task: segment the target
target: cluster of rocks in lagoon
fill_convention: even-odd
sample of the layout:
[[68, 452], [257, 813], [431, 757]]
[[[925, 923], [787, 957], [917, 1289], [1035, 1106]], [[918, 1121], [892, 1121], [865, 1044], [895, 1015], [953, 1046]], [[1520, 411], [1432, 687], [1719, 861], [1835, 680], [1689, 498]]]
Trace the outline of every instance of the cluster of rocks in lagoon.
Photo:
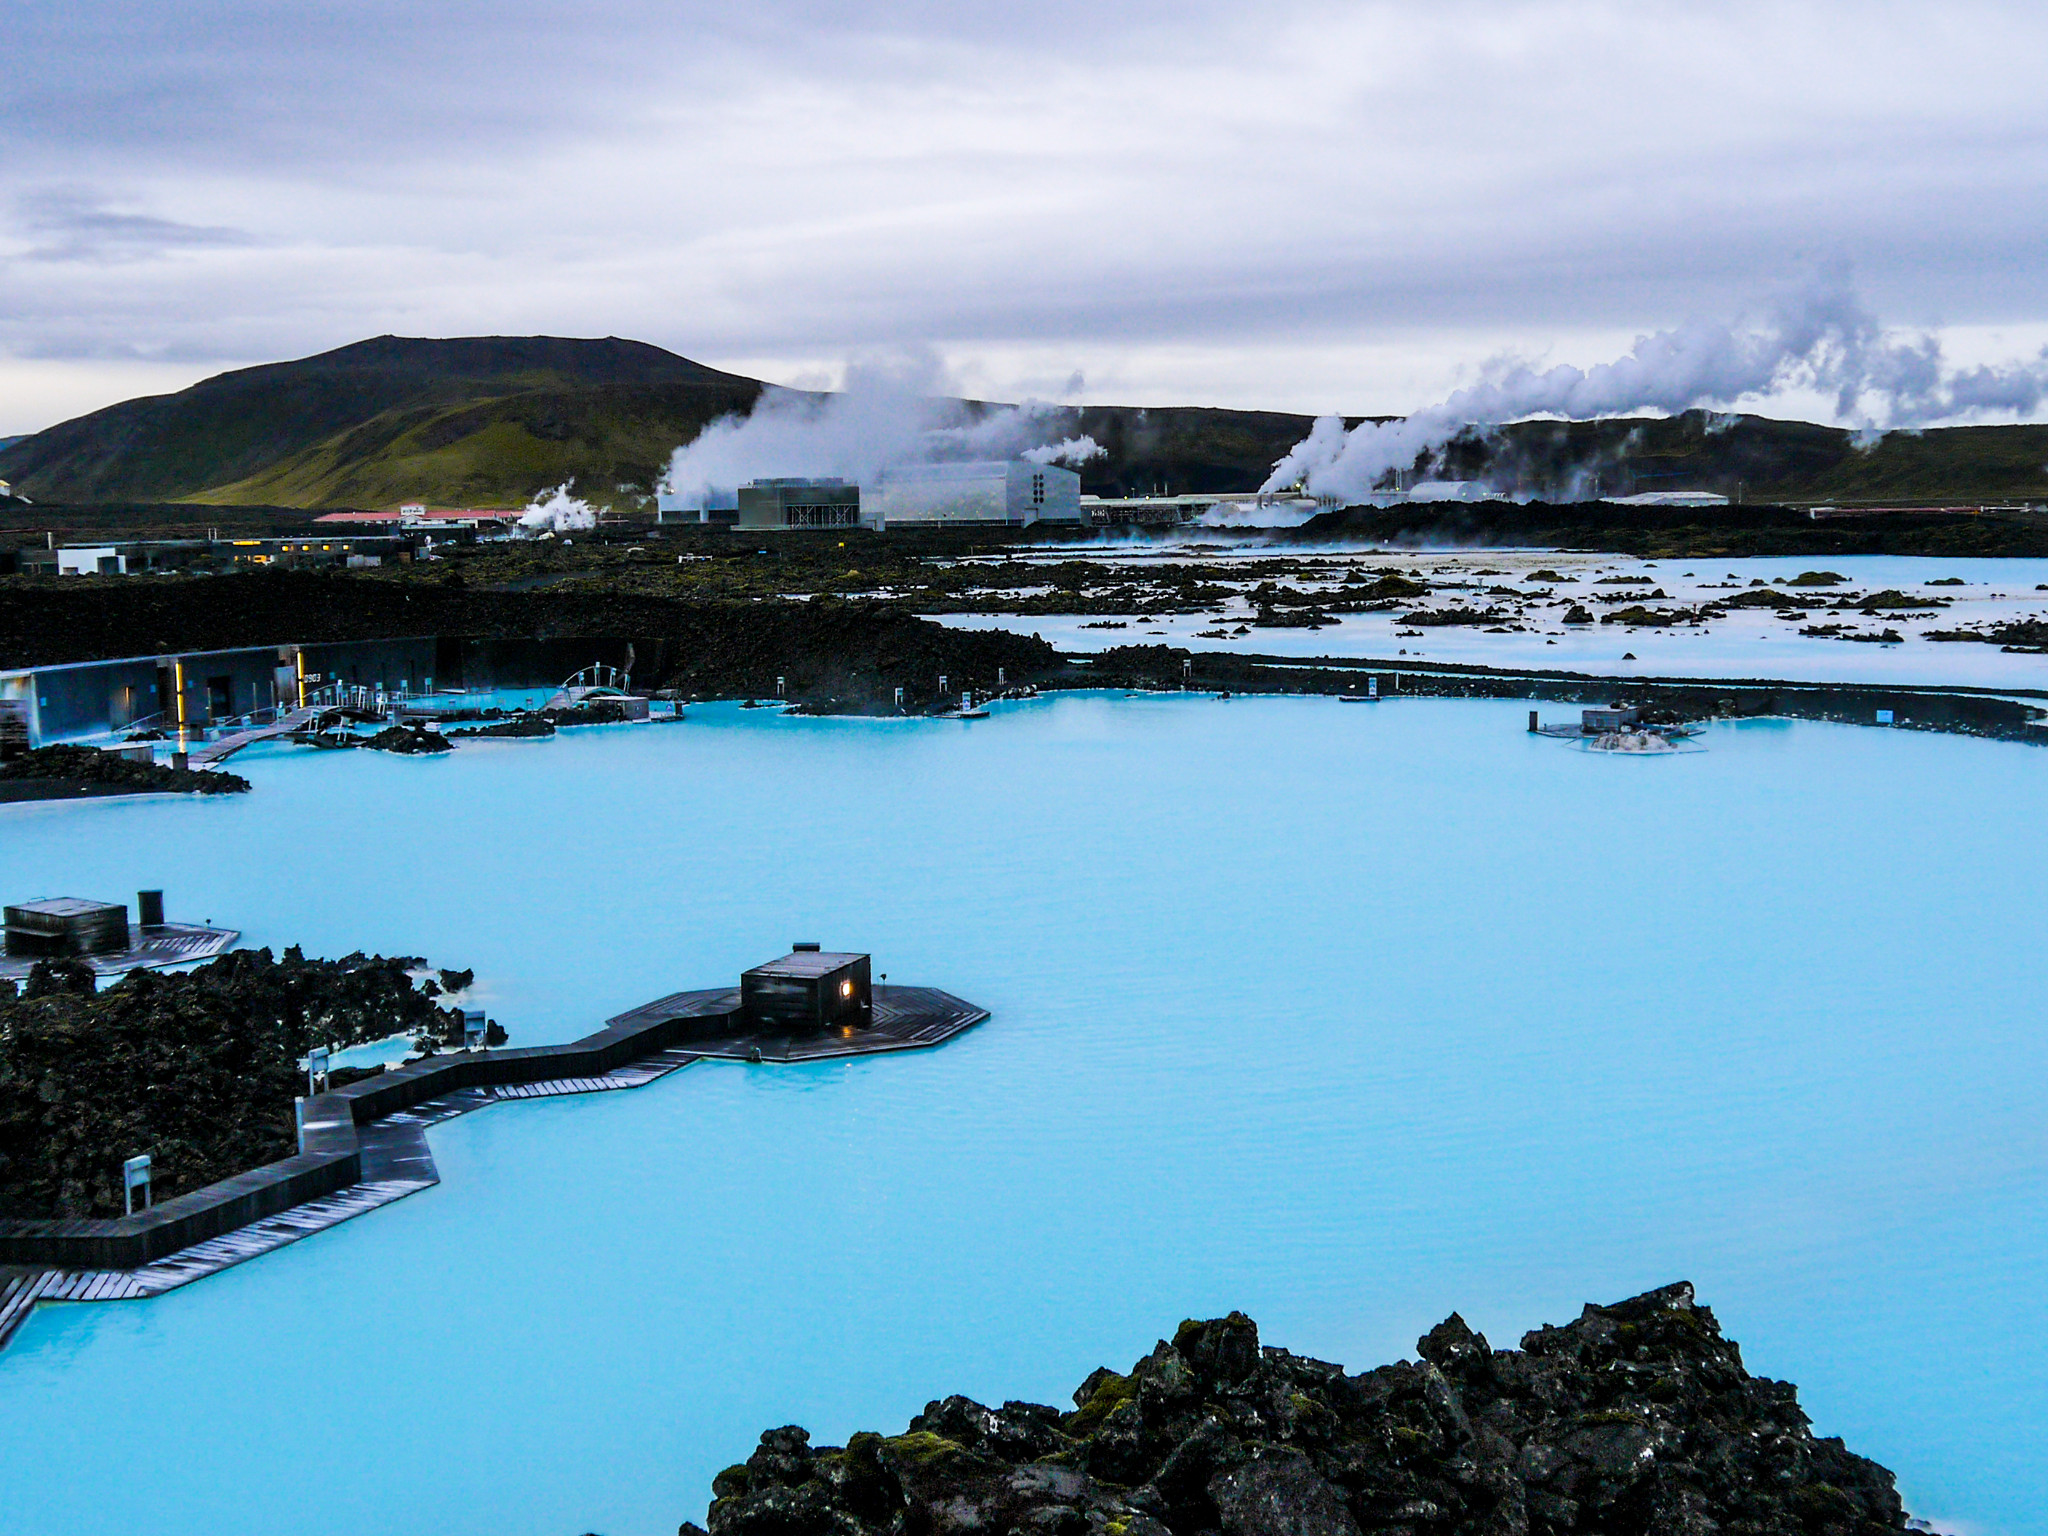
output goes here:
[[[931, 1402], [902, 1435], [855, 1434], [844, 1447], [813, 1447], [801, 1427], [768, 1430], [751, 1456], [714, 1479], [708, 1536], [947, 1536], [968, 1532], [1027, 1532], [1053, 1536], [1538, 1536], [1579, 1532], [1618, 1536], [1870, 1536], [1912, 1530], [1888, 1470], [1813, 1432], [1790, 1384], [1752, 1376], [1708, 1309], [1683, 1282], [1525, 1334], [1519, 1350], [1495, 1350], [1455, 1314], [1418, 1341], [1418, 1359], [1347, 1376], [1341, 1367], [1264, 1346], [1247, 1316], [1187, 1322], [1124, 1375], [1098, 1368], [1080, 1385], [1071, 1411], [1017, 1401], [993, 1409], [959, 1396]], [[688, 1522], [678, 1536], [704, 1536]]]
[[141, 762], [90, 747], [61, 744], [33, 749], [0, 764], [0, 804], [8, 801], [150, 793], [185, 793], [212, 794], [248, 792], [249, 780], [228, 772]]

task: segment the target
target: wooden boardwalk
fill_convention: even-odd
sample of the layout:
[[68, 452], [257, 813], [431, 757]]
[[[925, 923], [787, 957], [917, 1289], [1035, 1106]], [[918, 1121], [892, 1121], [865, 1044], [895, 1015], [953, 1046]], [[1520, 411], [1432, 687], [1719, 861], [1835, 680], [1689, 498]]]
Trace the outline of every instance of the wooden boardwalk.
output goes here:
[[97, 1301], [137, 1299], [160, 1294], [280, 1247], [429, 1186], [434, 1179], [366, 1181], [199, 1244], [138, 1269], [114, 1271], [24, 1270], [11, 1267], [0, 1271], [0, 1344], [5, 1344], [38, 1301]]
[[493, 1103], [615, 1091], [643, 1086], [701, 1059], [786, 1063], [827, 1060], [936, 1046], [990, 1017], [987, 1011], [936, 989], [884, 985], [873, 987], [874, 1020], [870, 1028], [801, 1035], [716, 1033], [737, 1008], [736, 988], [673, 994], [607, 1021], [616, 1026], [690, 1018], [705, 1018], [707, 1034], [595, 1076], [456, 1090], [358, 1126], [361, 1182], [130, 1270], [59, 1270], [0, 1265], [0, 1348], [4, 1346], [38, 1303], [134, 1300], [163, 1293], [277, 1249], [440, 1182], [426, 1134], [433, 1126]]
[[988, 1012], [935, 989], [890, 986], [874, 987], [874, 1023], [867, 1029], [797, 1035], [739, 1035], [721, 1041], [692, 1041], [692, 1050], [709, 1059], [789, 1063], [837, 1059], [936, 1046], [988, 1018]]
[[[867, 1028], [795, 1034], [724, 1033], [691, 1039], [685, 1049], [693, 1055], [710, 1059], [787, 1063], [844, 1058], [936, 1046], [990, 1017], [987, 1011], [937, 989], [879, 984], [872, 989], [874, 1022]], [[666, 1018], [707, 1018], [728, 1013], [738, 1006], [736, 989], [674, 993], [606, 1021], [613, 1026], [649, 1023]]]
[[286, 736], [314, 725], [326, 714], [334, 711], [336, 706], [301, 706], [279, 717], [267, 725], [250, 727], [195, 746], [188, 754], [188, 766], [194, 769], [212, 768], [243, 748], [260, 741]]
[[696, 1053], [671, 1049], [597, 1077], [459, 1090], [360, 1127], [363, 1181], [187, 1248], [138, 1269], [112, 1271], [36, 1270], [0, 1265], [0, 1348], [4, 1346], [38, 1302], [138, 1300], [163, 1293], [264, 1254], [439, 1183], [426, 1134], [432, 1126], [502, 1100], [529, 1099], [634, 1088], [655, 1081], [699, 1058]]

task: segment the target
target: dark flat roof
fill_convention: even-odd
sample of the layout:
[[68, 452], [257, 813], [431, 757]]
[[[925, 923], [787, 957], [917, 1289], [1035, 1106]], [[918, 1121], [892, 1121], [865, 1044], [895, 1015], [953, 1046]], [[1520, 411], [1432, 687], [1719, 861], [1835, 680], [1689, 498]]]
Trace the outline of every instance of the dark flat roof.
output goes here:
[[78, 916], [113, 910], [126, 910], [125, 905], [81, 898], [46, 898], [7, 904], [7, 911], [18, 911], [60, 917]]
[[764, 975], [795, 978], [817, 978], [828, 974], [856, 961], [869, 958], [866, 954], [807, 951], [796, 951], [784, 957], [753, 968], [745, 974]]

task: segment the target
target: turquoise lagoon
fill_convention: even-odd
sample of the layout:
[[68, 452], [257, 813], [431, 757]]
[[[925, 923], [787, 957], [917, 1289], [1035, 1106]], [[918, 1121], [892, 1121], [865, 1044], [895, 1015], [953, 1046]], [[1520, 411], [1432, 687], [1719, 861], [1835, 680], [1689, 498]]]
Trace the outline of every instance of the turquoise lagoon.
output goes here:
[[797, 938], [871, 950], [893, 979], [943, 986], [993, 1009], [993, 1021], [940, 1051], [805, 1068], [700, 1065], [633, 1093], [492, 1107], [433, 1133], [444, 1183], [385, 1210], [152, 1302], [43, 1307], [0, 1357], [0, 1528], [12, 1533], [669, 1532], [704, 1513], [710, 1477], [772, 1424], [890, 1429], [945, 1392], [1060, 1401], [1096, 1363], [1125, 1366], [1184, 1316], [1248, 1310], [1270, 1341], [1360, 1367], [1411, 1354], [1416, 1336], [1454, 1307], [1497, 1340], [1678, 1277], [1692, 1279], [1759, 1372], [1795, 1380], [1818, 1427], [1896, 1469], [1913, 1510], [1966, 1533], [2048, 1531], [2048, 1113], [2040, 958], [2048, 916], [2047, 760], [2025, 746], [1807, 723], [1716, 727], [1698, 755], [1616, 761], [1525, 735], [1521, 703], [1090, 696], [1006, 706], [984, 723], [814, 720], [702, 707], [686, 722], [469, 746], [440, 762], [263, 748], [238, 763], [257, 790], [235, 800], [106, 802], [0, 810], [0, 892], [111, 895], [165, 886], [173, 914], [235, 923], [253, 944], [416, 953], [477, 970], [488, 1004], [522, 1044], [569, 1038], [664, 990], [717, 983]]

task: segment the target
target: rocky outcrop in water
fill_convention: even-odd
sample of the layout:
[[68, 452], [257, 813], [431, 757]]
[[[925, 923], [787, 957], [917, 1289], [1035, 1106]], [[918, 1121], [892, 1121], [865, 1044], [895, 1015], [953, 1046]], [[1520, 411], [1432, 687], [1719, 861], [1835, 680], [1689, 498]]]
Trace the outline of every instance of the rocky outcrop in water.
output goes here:
[[545, 719], [554, 726], [567, 727], [608, 724], [624, 722], [628, 717], [625, 708], [616, 702], [600, 700], [581, 704], [550, 709], [544, 712]]
[[416, 722], [408, 724], [391, 726], [359, 741], [361, 746], [401, 755], [421, 755], [443, 753], [453, 750], [450, 741], [438, 732]]
[[1868, 1536], [1909, 1529], [1890, 1472], [1813, 1432], [1791, 1385], [1754, 1376], [1683, 1282], [1525, 1334], [1519, 1350], [1495, 1350], [1455, 1314], [1418, 1341], [1419, 1359], [1347, 1376], [1341, 1367], [1261, 1346], [1255, 1324], [1242, 1314], [1183, 1325], [1124, 1375], [1098, 1368], [1079, 1387], [1073, 1411], [1014, 1401], [993, 1409], [958, 1396], [930, 1403], [902, 1435], [855, 1434], [845, 1447], [812, 1448], [802, 1428], [768, 1430], [750, 1458], [714, 1479], [709, 1536], [948, 1536], [969, 1532], [1027, 1532], [1055, 1536], [1543, 1536], [1585, 1532], [1614, 1536]]
[[523, 713], [480, 726], [454, 729], [446, 733], [450, 739], [477, 738], [551, 738], [556, 732], [556, 721], [543, 713]]
[[[53, 797], [69, 793], [189, 793], [212, 794], [248, 792], [249, 781], [233, 773], [137, 761], [91, 747], [61, 744], [37, 748], [0, 765], [0, 798], [35, 798], [34, 789], [47, 788]], [[5, 795], [8, 786], [23, 792]]]

